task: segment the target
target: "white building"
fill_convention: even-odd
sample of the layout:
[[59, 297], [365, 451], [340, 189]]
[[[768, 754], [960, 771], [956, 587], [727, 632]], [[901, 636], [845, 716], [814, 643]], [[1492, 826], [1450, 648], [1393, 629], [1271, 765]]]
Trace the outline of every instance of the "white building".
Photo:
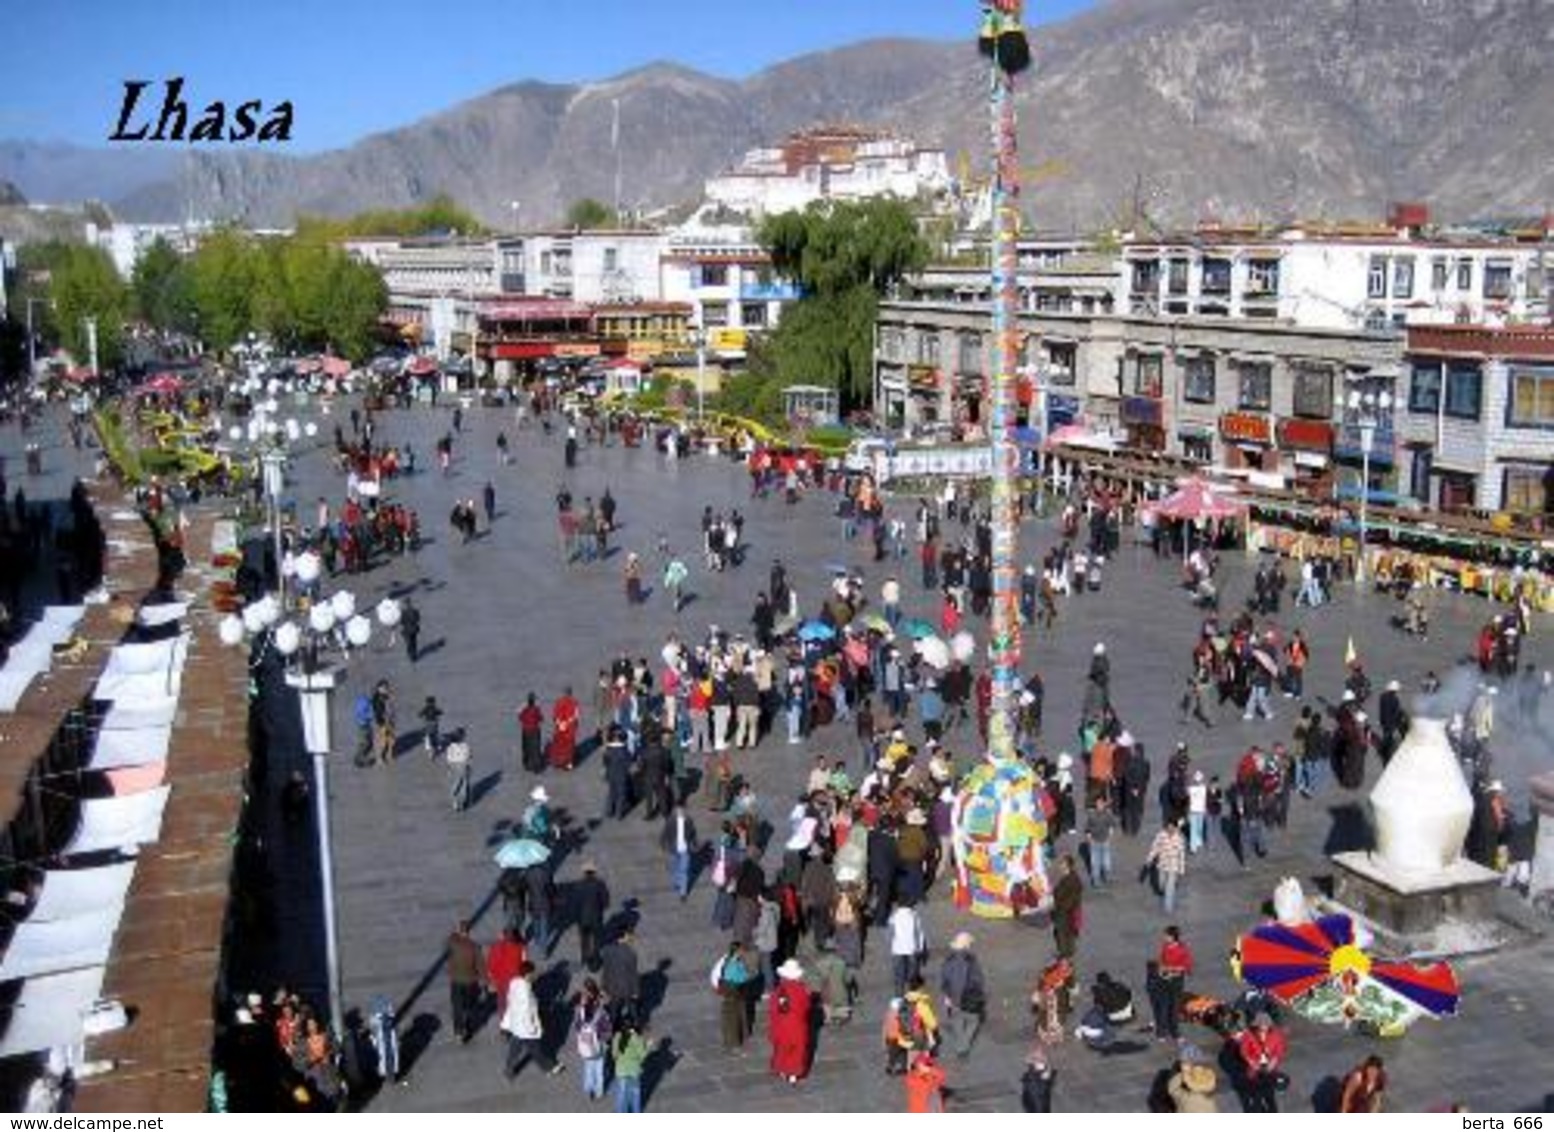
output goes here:
[[130, 278], [141, 256], [159, 239], [166, 241], [179, 254], [188, 254], [195, 250], [200, 239], [211, 227], [208, 223], [190, 224], [140, 224], [116, 223], [104, 228], [89, 224], [87, 228], [87, 241], [108, 253], [120, 275], [126, 279]]
[[922, 147], [913, 141], [856, 126], [817, 127], [791, 135], [777, 146], [748, 150], [739, 165], [705, 182], [706, 200], [754, 217], [795, 210], [822, 199], [853, 200], [884, 196], [910, 199], [947, 193], [953, 183], [944, 151]]
[[1472, 232], [1422, 233], [1423, 211], [1410, 216], [1397, 213], [1389, 224], [1292, 227], [1271, 233], [1215, 227], [1184, 236], [1130, 240], [1123, 249], [1124, 279], [1118, 307], [1130, 313], [1279, 320], [1293, 326], [1347, 330], [1462, 323], [1495, 325], [1546, 318], [1549, 307], [1544, 232], [1536, 230], [1503, 236]]

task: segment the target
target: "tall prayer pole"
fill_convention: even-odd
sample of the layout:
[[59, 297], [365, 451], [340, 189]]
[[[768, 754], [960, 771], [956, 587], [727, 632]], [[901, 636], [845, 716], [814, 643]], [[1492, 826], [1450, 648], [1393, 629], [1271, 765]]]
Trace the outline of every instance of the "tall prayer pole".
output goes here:
[[993, 592], [990, 650], [992, 686], [986, 759], [961, 781], [951, 812], [956, 906], [987, 918], [1011, 918], [1051, 900], [1040, 853], [1046, 832], [1044, 815], [1036, 801], [1036, 777], [1021, 759], [1014, 740], [1021, 687], [1015, 501], [1018, 452], [1013, 441], [1015, 374], [1018, 356], [1017, 289], [1018, 178], [1013, 77], [1030, 65], [1030, 51], [1021, 22], [1022, 0], [983, 0], [979, 48], [990, 61], [990, 100], [994, 169], [992, 180], [992, 330], [990, 408], [992, 459], [992, 558]]
[[990, 62], [991, 135], [994, 165], [991, 183], [992, 227], [991, 255], [992, 327], [990, 419], [992, 452], [991, 508], [993, 596], [990, 634], [991, 698], [988, 732], [988, 757], [997, 762], [1016, 758], [1015, 731], [1021, 684], [1019, 669], [1021, 655], [1015, 495], [1019, 455], [1013, 436], [1019, 341], [1016, 243], [1019, 229], [1019, 193], [1014, 76], [1030, 64], [1030, 52], [1021, 21], [1023, 0], [989, 0], [984, 5], [980, 46]]

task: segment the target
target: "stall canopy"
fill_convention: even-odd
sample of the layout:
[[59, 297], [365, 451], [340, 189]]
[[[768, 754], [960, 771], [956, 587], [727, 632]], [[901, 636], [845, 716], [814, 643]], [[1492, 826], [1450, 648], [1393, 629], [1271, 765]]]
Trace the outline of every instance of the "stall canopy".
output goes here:
[[1160, 517], [1173, 520], [1195, 521], [1209, 519], [1228, 519], [1244, 515], [1247, 510], [1246, 504], [1236, 499], [1217, 493], [1208, 482], [1195, 476], [1184, 481], [1177, 490], [1162, 499], [1151, 508]]
[[29, 978], [23, 985], [18, 999], [3, 1012], [3, 1031], [0, 1035], [0, 1059], [79, 1043], [82, 1039], [87, 1015], [101, 995], [105, 971], [104, 966], [98, 965], [52, 975]]
[[44, 873], [40, 891], [26, 922], [37, 923], [58, 921], [122, 906], [135, 869], [135, 862], [124, 862], [93, 868], [73, 870], [50, 870]]
[[164, 695], [138, 701], [114, 702], [105, 713], [100, 724], [100, 731], [137, 731], [150, 728], [171, 728], [177, 713], [177, 698]]
[[123, 905], [117, 905], [92, 913], [62, 920], [39, 923], [28, 921], [17, 926], [0, 965], [0, 982], [106, 965], [111, 951], [113, 938], [123, 913]]
[[132, 850], [140, 845], [156, 841], [159, 835], [163, 813], [170, 787], [164, 786], [152, 790], [121, 796], [84, 801], [81, 805], [80, 825], [75, 835], [63, 851], [64, 856], [109, 850]]
[[121, 645], [113, 649], [95, 690], [94, 697], [99, 700], [136, 702], [177, 696], [181, 685], [181, 674], [187, 655], [187, 637], [142, 644]]

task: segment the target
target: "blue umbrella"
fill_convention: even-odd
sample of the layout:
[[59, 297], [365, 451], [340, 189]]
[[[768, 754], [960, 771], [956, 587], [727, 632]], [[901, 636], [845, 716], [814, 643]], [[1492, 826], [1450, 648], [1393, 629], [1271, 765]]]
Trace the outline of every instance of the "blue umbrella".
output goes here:
[[831, 574], [839, 576], [847, 576], [850, 572], [850, 568], [844, 564], [836, 563], [828, 563], [824, 566]]
[[502, 868], [522, 869], [547, 861], [550, 855], [550, 849], [538, 841], [527, 838], [516, 838], [506, 842], [497, 849], [494, 859], [496, 864]]
[[922, 619], [909, 619], [898, 625], [898, 631], [910, 639], [917, 640], [936, 635], [934, 627]]
[[823, 622], [812, 620], [803, 624], [798, 631], [798, 638], [805, 642], [834, 639], [837, 631], [831, 626]]

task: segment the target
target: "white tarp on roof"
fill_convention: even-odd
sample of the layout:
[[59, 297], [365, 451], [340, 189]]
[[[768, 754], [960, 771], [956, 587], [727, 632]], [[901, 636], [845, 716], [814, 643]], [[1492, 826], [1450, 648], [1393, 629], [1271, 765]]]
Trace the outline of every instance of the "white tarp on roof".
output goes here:
[[85, 1018], [101, 994], [105, 971], [104, 966], [98, 965], [62, 973], [27, 979], [18, 999], [8, 1012], [0, 1036], [0, 1059], [79, 1043], [83, 1040]]
[[160, 695], [143, 700], [116, 702], [105, 712], [100, 725], [100, 731], [136, 731], [151, 728], [171, 727], [176, 717], [178, 701], [174, 696]]
[[42, 887], [32, 911], [28, 915], [26, 923], [42, 923], [67, 919], [123, 906], [134, 872], [135, 862], [124, 862], [88, 869], [47, 871], [43, 875]]
[[168, 725], [131, 729], [104, 729], [100, 731], [88, 764], [90, 769], [98, 770], [118, 767], [141, 766], [166, 760], [172, 728]]
[[161, 787], [128, 795], [84, 801], [81, 805], [81, 816], [78, 831], [62, 852], [67, 855], [114, 849], [130, 850], [140, 845], [156, 841], [159, 836], [162, 817], [170, 787]]
[[92, 914], [43, 923], [25, 922], [17, 926], [0, 965], [0, 982], [105, 965], [110, 955], [113, 938], [123, 914], [123, 905], [118, 905]]
[[0, 669], [0, 712], [12, 712], [34, 678], [50, 669], [54, 647], [68, 639], [84, 615], [85, 606], [51, 606], [45, 608], [40, 618], [10, 650], [4, 667]]

